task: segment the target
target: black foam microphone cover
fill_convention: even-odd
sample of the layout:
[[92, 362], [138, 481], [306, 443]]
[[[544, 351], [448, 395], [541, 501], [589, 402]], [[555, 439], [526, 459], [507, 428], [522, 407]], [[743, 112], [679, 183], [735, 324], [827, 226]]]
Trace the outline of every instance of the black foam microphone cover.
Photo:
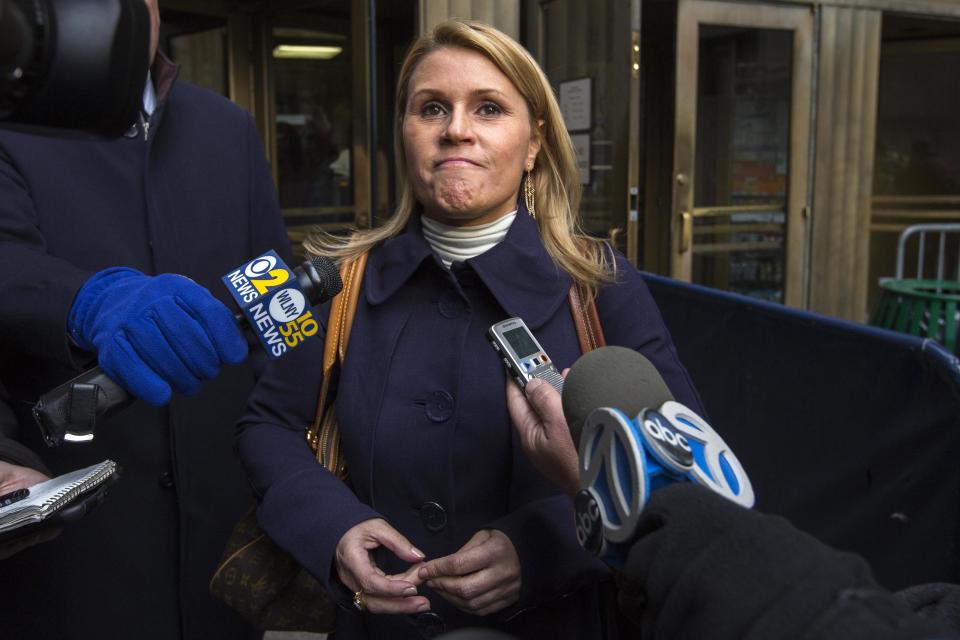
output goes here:
[[294, 270], [299, 286], [310, 302], [311, 306], [319, 305], [337, 295], [342, 290], [343, 285], [339, 270], [333, 260], [325, 256], [316, 256], [304, 262]]
[[584, 420], [592, 411], [600, 407], [616, 408], [632, 419], [643, 409], [654, 409], [674, 398], [663, 380], [649, 359], [632, 349], [616, 346], [607, 346], [588, 352], [575, 362], [565, 380], [562, 401], [563, 410], [575, 444], [579, 445]]

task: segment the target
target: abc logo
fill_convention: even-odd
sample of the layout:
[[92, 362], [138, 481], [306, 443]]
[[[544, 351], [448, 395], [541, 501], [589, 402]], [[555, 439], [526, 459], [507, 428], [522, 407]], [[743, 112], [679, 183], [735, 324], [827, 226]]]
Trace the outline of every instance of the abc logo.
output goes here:
[[692, 448], [684, 434], [679, 433], [671, 426], [663, 415], [656, 411], [647, 410], [641, 416], [642, 433], [645, 443], [658, 460], [677, 471], [685, 471], [690, 469], [694, 462]]
[[645, 420], [644, 427], [649, 436], [674, 447], [680, 447], [688, 451], [692, 451], [688, 442], [684, 436], [675, 432], [665, 425], [663, 425], [654, 420]]
[[597, 555], [601, 553], [603, 545], [603, 525], [599, 506], [595, 496], [591, 493], [592, 489], [588, 489], [579, 491], [574, 500], [576, 534], [578, 541], [583, 548], [592, 553]]

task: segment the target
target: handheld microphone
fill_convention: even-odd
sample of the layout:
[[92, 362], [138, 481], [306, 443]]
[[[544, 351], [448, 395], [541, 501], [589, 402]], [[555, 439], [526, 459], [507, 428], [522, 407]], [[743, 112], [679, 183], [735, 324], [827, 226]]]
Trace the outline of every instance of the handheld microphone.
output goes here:
[[328, 257], [318, 256], [291, 271], [276, 253], [272, 250], [223, 276], [222, 280], [242, 312], [234, 315], [240, 325], [252, 329], [259, 339], [265, 351], [273, 359], [283, 356], [291, 349], [296, 348], [304, 339], [315, 335], [319, 327], [310, 310], [314, 306], [323, 303], [339, 293], [343, 285], [336, 265]]
[[[337, 266], [328, 257], [318, 256], [291, 270], [272, 249], [223, 276], [222, 280], [242, 311], [234, 316], [241, 326], [252, 330], [271, 358], [278, 358], [297, 347], [307, 338], [317, 333], [319, 326], [310, 309], [329, 300], [343, 289]], [[33, 415], [48, 446], [55, 447], [64, 442], [90, 442], [93, 438], [97, 419], [105, 417], [131, 404], [136, 399], [98, 367], [94, 367], [43, 395], [33, 407]]]
[[565, 416], [578, 447], [581, 490], [575, 498], [577, 536], [582, 546], [613, 566], [623, 566], [629, 543], [635, 539], [638, 522], [651, 492], [665, 485], [678, 482], [695, 482], [747, 508], [753, 507], [755, 497], [749, 478], [731, 449], [709, 424], [689, 408], [675, 401], [654, 366], [640, 353], [621, 347], [605, 347], [586, 354], [576, 362], [567, 376], [562, 400]]

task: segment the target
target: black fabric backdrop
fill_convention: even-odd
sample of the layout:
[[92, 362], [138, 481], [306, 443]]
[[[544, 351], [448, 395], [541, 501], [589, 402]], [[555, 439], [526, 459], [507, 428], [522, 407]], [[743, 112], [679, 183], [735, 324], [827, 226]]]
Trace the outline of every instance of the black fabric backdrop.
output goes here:
[[960, 365], [955, 357], [929, 341], [645, 274], [681, 357], [701, 393], [711, 423], [734, 450], [755, 485], [758, 509], [788, 517], [795, 525], [835, 547], [860, 553], [869, 561], [880, 583], [892, 589], [933, 581], [960, 582]]

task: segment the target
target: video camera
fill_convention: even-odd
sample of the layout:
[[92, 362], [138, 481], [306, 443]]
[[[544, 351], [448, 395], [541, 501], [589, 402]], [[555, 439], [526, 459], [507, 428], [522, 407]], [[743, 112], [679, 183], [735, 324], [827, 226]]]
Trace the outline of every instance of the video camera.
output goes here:
[[0, 0], [0, 127], [34, 129], [46, 127], [81, 130], [106, 135], [120, 135], [135, 121], [141, 104], [148, 65], [150, 22], [149, 13], [144, 0]]

